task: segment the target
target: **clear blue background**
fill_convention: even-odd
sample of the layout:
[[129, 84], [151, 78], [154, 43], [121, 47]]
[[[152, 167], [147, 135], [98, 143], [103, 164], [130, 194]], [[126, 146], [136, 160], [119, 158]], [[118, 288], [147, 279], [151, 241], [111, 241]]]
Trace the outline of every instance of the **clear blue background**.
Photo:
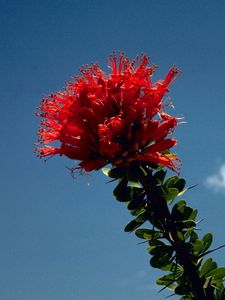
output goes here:
[[[176, 64], [184, 71], [171, 88], [170, 94], [175, 107], [175, 114], [184, 114], [187, 124], [179, 126], [176, 132], [179, 143], [176, 150], [183, 161], [181, 175], [188, 179], [188, 185], [200, 184], [186, 195], [189, 203], [200, 210], [200, 217], [205, 219], [198, 227], [204, 228], [200, 234], [211, 230], [215, 234], [214, 247], [224, 243], [225, 213], [225, 193], [215, 193], [204, 185], [204, 181], [225, 162], [225, 17], [225, 1], [196, 1], [130, 0], [125, 1], [37, 0], [0, 0], [1, 97], [0, 156], [1, 195], [0, 206], [0, 300], [130, 300], [163, 299], [169, 292], [158, 294], [159, 287], [154, 284], [156, 277], [161, 274], [148, 266], [149, 257], [143, 245], [137, 245], [138, 240], [132, 235], [123, 232], [123, 228], [130, 218], [126, 208], [112, 198], [113, 184], [106, 184], [107, 180], [100, 172], [74, 180], [66, 168], [73, 165], [71, 161], [61, 158], [54, 158], [45, 163], [35, 157], [33, 151], [39, 119], [33, 113], [44, 95], [61, 89], [72, 76], [78, 73], [78, 68], [83, 64], [98, 61], [103, 69], [107, 70], [107, 57], [114, 49], [123, 51], [131, 58], [142, 52], [150, 55], [152, 63], [158, 64], [160, 68], [155, 75], [155, 80], [162, 78], [172, 64]], [[224, 249], [213, 255], [220, 264], [225, 266]]]

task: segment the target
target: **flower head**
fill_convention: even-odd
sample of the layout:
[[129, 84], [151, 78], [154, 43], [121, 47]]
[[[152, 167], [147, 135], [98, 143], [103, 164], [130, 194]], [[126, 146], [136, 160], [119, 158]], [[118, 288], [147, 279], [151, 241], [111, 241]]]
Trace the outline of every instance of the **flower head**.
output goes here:
[[[142, 55], [134, 60], [130, 60], [121, 53], [118, 57], [115, 53], [109, 57], [110, 74], [106, 74], [95, 64], [81, 68], [82, 75], [75, 78], [64, 88], [63, 92], [57, 92], [43, 99], [39, 107], [40, 111], [37, 115], [43, 118], [38, 134], [40, 146], [36, 150], [40, 157], [58, 154], [64, 155], [73, 160], [79, 161], [78, 167], [88, 172], [100, 168], [109, 163], [115, 166], [126, 165], [134, 161], [146, 161], [158, 165], [165, 166], [173, 170], [177, 170], [177, 163], [179, 159], [168, 150], [176, 144], [176, 140], [169, 137], [177, 124], [177, 119], [164, 112], [163, 96], [168, 92], [168, 88], [179, 72], [174, 65], [169, 71], [164, 80], [152, 83], [151, 77], [157, 66], [148, 66], [149, 59], [146, 55]], [[59, 141], [58, 147], [49, 144]]]

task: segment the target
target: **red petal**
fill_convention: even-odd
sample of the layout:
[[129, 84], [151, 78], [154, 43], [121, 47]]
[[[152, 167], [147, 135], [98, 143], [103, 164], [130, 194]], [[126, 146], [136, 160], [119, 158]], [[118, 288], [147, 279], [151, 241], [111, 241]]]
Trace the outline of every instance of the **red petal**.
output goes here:
[[82, 168], [87, 172], [89, 172], [93, 170], [97, 170], [101, 168], [106, 164], [106, 160], [102, 159], [96, 159], [98, 160], [83, 161], [79, 164], [81, 168]]
[[154, 144], [146, 148], [145, 148], [144, 152], [147, 153], [147, 152], [151, 153], [155, 152], [159, 152], [167, 150], [174, 146], [176, 144], [176, 140], [174, 139], [163, 139], [165, 140], [160, 140]]

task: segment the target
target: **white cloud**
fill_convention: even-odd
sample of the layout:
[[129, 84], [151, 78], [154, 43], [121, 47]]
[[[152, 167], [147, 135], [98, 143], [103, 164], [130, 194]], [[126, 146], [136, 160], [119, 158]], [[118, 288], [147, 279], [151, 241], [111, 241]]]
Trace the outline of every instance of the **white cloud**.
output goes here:
[[206, 186], [213, 189], [214, 191], [219, 192], [225, 192], [225, 164], [222, 164], [220, 168], [217, 173], [210, 176], [206, 178], [205, 182]]

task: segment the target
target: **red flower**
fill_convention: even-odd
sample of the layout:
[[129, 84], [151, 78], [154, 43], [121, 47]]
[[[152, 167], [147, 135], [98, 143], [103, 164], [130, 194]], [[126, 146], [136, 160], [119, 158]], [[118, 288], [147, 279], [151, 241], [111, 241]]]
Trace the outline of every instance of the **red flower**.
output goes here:
[[[164, 80], [152, 83], [151, 78], [156, 66], [148, 66], [149, 58], [144, 55], [131, 61], [122, 54], [118, 58], [114, 53], [109, 59], [111, 73], [107, 75], [95, 64], [81, 69], [82, 76], [74, 78], [62, 92], [57, 92], [42, 100], [38, 115], [43, 118], [39, 132], [39, 141], [43, 146], [36, 149], [40, 157], [58, 154], [67, 156], [71, 159], [80, 161], [79, 166], [87, 172], [98, 169], [109, 163], [116, 166], [126, 164], [135, 161], [146, 161], [166, 166], [173, 170], [177, 169], [176, 163], [180, 160], [174, 155], [169, 153], [169, 149], [176, 144], [176, 140], [167, 137], [173, 130], [177, 124], [176, 118], [164, 113], [162, 100], [164, 95], [168, 92], [168, 87], [178, 74], [178, 70], [174, 66], [170, 69]], [[59, 141], [59, 147], [47, 145]]]

